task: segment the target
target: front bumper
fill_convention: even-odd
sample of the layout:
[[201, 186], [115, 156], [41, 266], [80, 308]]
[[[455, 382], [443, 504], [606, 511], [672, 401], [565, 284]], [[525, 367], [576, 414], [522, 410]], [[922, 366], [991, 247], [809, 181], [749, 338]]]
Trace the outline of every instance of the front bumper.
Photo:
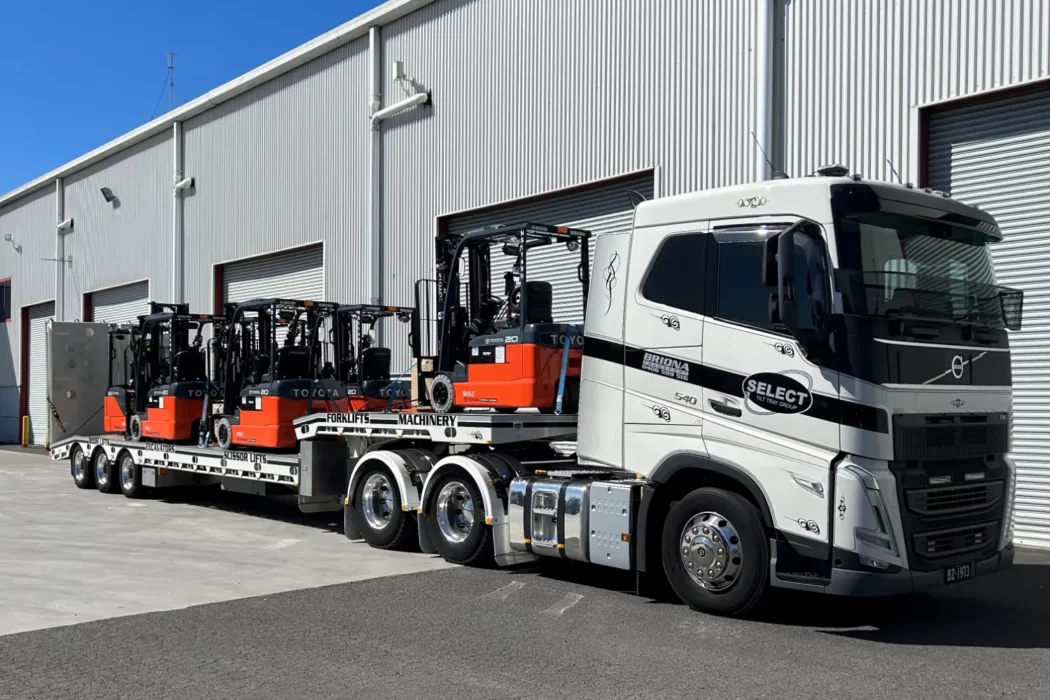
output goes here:
[[[942, 586], [945, 586], [943, 571], [918, 572], [905, 569], [894, 572], [882, 572], [835, 568], [832, 571], [831, 581], [825, 588], [825, 592], [835, 595], [859, 597], [876, 597], [889, 596]], [[1012, 566], [1014, 559], [1014, 546], [1010, 544], [995, 555], [975, 563], [975, 578], [981, 576], [1002, 571]]]

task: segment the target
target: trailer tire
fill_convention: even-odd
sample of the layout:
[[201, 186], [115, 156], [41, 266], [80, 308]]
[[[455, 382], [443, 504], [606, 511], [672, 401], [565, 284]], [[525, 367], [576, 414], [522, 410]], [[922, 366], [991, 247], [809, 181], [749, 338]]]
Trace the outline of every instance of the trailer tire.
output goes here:
[[407, 549], [409, 545], [417, 541], [416, 519], [403, 510], [400, 491], [389, 469], [372, 459], [373, 465], [364, 467], [358, 476], [354, 491], [352, 514], [356, 527], [364, 540], [371, 546], [379, 549], [398, 550]]
[[94, 453], [91, 460], [93, 472], [97, 490], [103, 493], [114, 494], [120, 492], [120, 486], [114, 463], [108, 457], [103, 449], [99, 448]]
[[757, 612], [768, 597], [770, 590], [769, 570], [770, 552], [761, 514], [753, 504], [738, 494], [715, 488], [699, 488], [671, 504], [663, 527], [661, 551], [664, 571], [675, 594], [694, 610], [738, 617], [746, 616]]
[[232, 442], [232, 424], [227, 416], [223, 416], [214, 421], [214, 438], [218, 446], [225, 450], [230, 449]]
[[125, 497], [135, 499], [142, 498], [148, 495], [148, 489], [142, 485], [141, 467], [135, 464], [132, 456], [129, 452], [125, 451], [118, 456], [116, 473], [121, 490]]
[[449, 413], [455, 411], [455, 394], [452, 380], [446, 374], [439, 374], [434, 377], [429, 391], [431, 403], [431, 405], [436, 413]]
[[70, 472], [76, 486], [81, 489], [90, 489], [95, 488], [95, 480], [93, 467], [83, 450], [79, 445], [75, 445], [70, 455]]
[[437, 551], [448, 562], [464, 565], [473, 564], [478, 565], [487, 564], [494, 559], [492, 528], [486, 524], [486, 515], [481, 495], [472, 479], [464, 473], [456, 471], [439, 478], [431, 491], [424, 524], [430, 539]]
[[141, 415], [137, 414], [132, 414], [128, 420], [128, 433], [131, 440], [136, 441], [140, 441], [142, 438], [142, 430]]

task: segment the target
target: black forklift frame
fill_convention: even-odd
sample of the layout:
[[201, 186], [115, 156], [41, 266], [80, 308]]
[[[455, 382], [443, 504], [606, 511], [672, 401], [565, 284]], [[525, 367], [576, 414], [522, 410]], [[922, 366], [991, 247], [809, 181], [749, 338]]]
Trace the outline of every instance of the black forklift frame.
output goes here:
[[[269, 352], [269, 376], [274, 377], [277, 358], [276, 332], [281, 323], [273, 323], [275, 318], [280, 319], [280, 311], [291, 311], [297, 316], [305, 311], [307, 318], [307, 327], [305, 332], [309, 334], [311, 350], [308, 363], [308, 375], [317, 382], [320, 369], [316, 364], [319, 329], [325, 319], [335, 317], [339, 306], [334, 303], [309, 300], [296, 300], [277, 298], [266, 298], [237, 303], [224, 304], [225, 318], [225, 340], [223, 344], [223, 414], [233, 415], [232, 407], [237, 407], [237, 397], [246, 385], [243, 378], [239, 382], [234, 380], [237, 368], [231, 360], [237, 329], [252, 325], [258, 326], [257, 337], [261, 348], [262, 333], [266, 333]], [[246, 322], [243, 316], [249, 311], [262, 312], [257, 317]]]
[[[521, 224], [492, 226], [459, 233], [439, 233], [436, 239], [438, 334], [438, 351], [434, 369], [434, 373], [451, 372], [455, 365], [455, 352], [452, 346], [450, 302], [458, 303], [460, 296], [459, 260], [463, 250], [467, 249], [468, 273], [468, 320], [477, 317], [482, 302], [491, 297], [491, 265], [490, 248], [493, 243], [517, 244], [518, 263], [521, 275], [519, 308], [528, 309], [527, 287], [528, 275], [527, 254], [530, 249], [564, 242], [570, 252], [579, 251], [580, 261], [577, 267], [577, 279], [582, 285], [584, 311], [586, 310], [590, 273], [589, 248], [590, 231], [567, 227], [526, 222]], [[421, 339], [418, 332], [413, 335], [413, 351], [418, 361], [422, 359]], [[523, 331], [526, 324], [526, 315], [521, 313], [518, 327]], [[424, 302], [417, 284], [417, 306]]]
[[[176, 354], [189, 348], [191, 344], [188, 331], [197, 330], [198, 336], [204, 324], [212, 324], [216, 335], [220, 333], [225, 321], [224, 317], [207, 314], [190, 314], [188, 304], [182, 303], [173, 304], [154, 302], [150, 302], [150, 314], [138, 317], [137, 339], [135, 354], [133, 388], [135, 392], [134, 402], [129, 402], [130, 413], [143, 413], [146, 409], [148, 392], [158, 378], [156, 366], [161, 349], [158, 345], [153, 352], [154, 358], [145, 358], [146, 353], [150, 350], [147, 342], [151, 328], [165, 323], [169, 342], [168, 353], [170, 357], [169, 362], [173, 363]], [[185, 332], [172, 333], [174, 326], [186, 324]], [[205, 367], [210, 370], [210, 363], [206, 356]], [[169, 366], [169, 371], [173, 372], [174, 368]], [[215, 382], [214, 376], [208, 381]]]
[[[417, 330], [416, 309], [411, 307], [388, 306], [377, 304], [344, 304], [337, 307], [337, 322], [334, 329], [336, 354], [335, 371], [337, 380], [348, 382], [350, 366], [343, 367], [345, 362], [351, 365], [360, 365], [361, 340], [364, 336], [364, 329], [374, 330], [377, 322], [384, 318], [396, 318], [400, 321], [409, 323], [409, 345], [414, 346], [413, 333]], [[353, 359], [349, 358], [349, 348], [353, 348]]]

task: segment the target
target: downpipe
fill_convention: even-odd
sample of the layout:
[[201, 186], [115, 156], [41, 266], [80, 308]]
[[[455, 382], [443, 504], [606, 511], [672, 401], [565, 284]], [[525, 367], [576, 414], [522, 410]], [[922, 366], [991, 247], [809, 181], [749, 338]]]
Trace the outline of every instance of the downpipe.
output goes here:
[[[370, 177], [367, 216], [369, 236], [369, 250], [371, 261], [370, 278], [370, 303], [381, 304], [383, 296], [383, 244], [381, 218], [383, 169], [381, 124], [384, 120], [411, 109], [431, 103], [431, 95], [429, 91], [418, 93], [387, 107], [382, 107], [382, 48], [380, 27], [372, 26], [369, 32], [369, 123], [370, 137], [368, 142]], [[377, 330], [377, 342], [382, 343], [382, 325]]]
[[755, 48], [756, 102], [755, 129], [755, 138], [756, 144], [753, 167], [756, 181], [768, 180], [771, 176], [768, 156], [772, 149], [773, 93], [773, 32], [775, 0], [755, 0], [757, 5]]

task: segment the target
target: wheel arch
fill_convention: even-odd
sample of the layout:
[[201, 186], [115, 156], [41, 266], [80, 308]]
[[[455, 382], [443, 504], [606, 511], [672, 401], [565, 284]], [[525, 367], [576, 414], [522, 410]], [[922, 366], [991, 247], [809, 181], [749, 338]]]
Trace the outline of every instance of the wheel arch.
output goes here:
[[429, 501], [433, 491], [434, 484], [449, 473], [464, 474], [471, 479], [481, 495], [486, 517], [486, 525], [492, 525], [503, 520], [503, 508], [493, 485], [494, 477], [484, 465], [466, 455], [451, 455], [440, 460], [428, 474], [422, 489], [420, 499], [420, 511], [425, 516], [428, 512]]
[[773, 514], [767, 497], [753, 476], [737, 465], [717, 460], [699, 453], [679, 452], [667, 456], [658, 466], [649, 478], [651, 491], [648, 498], [643, 498], [640, 506], [638, 522], [644, 530], [639, 533], [637, 564], [642, 571], [658, 571], [659, 541], [662, 519], [666, 514], [674, 497], [705, 486], [719, 488], [739, 494], [755, 505], [759, 510], [763, 524], [770, 533], [775, 530]]
[[419, 507], [420, 501], [419, 491], [412, 480], [405, 457], [395, 450], [376, 450], [367, 453], [360, 458], [352, 469], [347, 488], [346, 501], [347, 505], [356, 506], [354, 499], [355, 493], [362, 474], [365, 469], [377, 463], [386, 468], [391, 474], [398, 488], [403, 511], [414, 512]]

